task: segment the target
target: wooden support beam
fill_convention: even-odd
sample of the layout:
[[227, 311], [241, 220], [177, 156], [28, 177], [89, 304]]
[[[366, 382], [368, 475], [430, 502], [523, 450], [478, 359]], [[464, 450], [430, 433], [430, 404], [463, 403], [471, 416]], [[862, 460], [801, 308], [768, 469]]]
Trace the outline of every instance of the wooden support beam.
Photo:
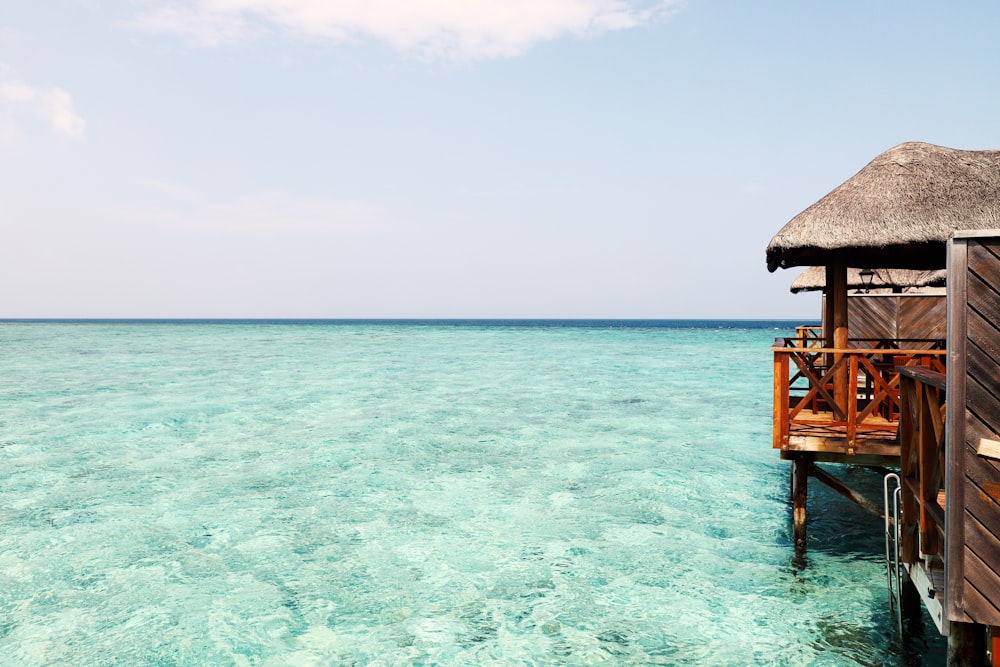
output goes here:
[[946, 663], [947, 667], [981, 667], [986, 664], [987, 651], [985, 626], [972, 623], [958, 622], [951, 622], [947, 644], [947, 654]]
[[855, 491], [823, 469], [818, 466], [813, 466], [812, 471], [812, 475], [820, 482], [824, 484], [839, 494], [847, 498], [869, 512], [880, 518], [884, 519], [882, 508], [861, 494]]

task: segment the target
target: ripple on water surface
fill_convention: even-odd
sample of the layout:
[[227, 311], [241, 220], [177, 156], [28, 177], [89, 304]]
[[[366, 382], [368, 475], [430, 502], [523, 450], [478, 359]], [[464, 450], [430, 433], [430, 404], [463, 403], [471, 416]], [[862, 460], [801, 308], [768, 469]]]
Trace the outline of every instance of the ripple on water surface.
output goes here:
[[[770, 342], [775, 332], [761, 329], [194, 324], [0, 324], [4, 349], [0, 449], [0, 664], [207, 664], [798, 665], [903, 664], [885, 607], [879, 524], [838, 499], [817, 491], [808, 564], [793, 567], [786, 527], [787, 469], [770, 450]], [[878, 481], [857, 470], [854, 483], [876, 489]], [[940, 642], [928, 634], [926, 653], [940, 652]]]

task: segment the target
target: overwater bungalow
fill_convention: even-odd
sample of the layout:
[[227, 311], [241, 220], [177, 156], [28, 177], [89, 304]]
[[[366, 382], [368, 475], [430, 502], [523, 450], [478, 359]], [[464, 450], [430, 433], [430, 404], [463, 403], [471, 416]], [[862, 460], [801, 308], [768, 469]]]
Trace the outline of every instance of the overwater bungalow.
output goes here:
[[[774, 347], [774, 445], [791, 464], [793, 527], [797, 548], [805, 548], [807, 483], [810, 476], [871, 507], [871, 503], [838, 482], [819, 462], [885, 466], [900, 471], [886, 477], [895, 484], [886, 521], [891, 600], [901, 602], [904, 588], [918, 594], [940, 631], [949, 638], [948, 665], [1000, 664], [1000, 650], [992, 652], [994, 628], [1000, 625], [1000, 151], [962, 151], [921, 143], [905, 143], [886, 151], [837, 188], [788, 222], [769, 243], [766, 254], [768, 270], [798, 266], [822, 267], [825, 293], [822, 331], [777, 341]], [[849, 268], [871, 277], [880, 270], [947, 271], [946, 299], [913, 316], [915, 301], [880, 301], [851, 292]]]

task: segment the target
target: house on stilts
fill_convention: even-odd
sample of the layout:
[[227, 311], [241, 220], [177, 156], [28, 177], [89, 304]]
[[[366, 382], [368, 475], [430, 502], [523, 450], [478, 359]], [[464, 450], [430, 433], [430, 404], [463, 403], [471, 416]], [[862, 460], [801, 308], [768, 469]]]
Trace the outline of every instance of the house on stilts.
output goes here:
[[[824, 300], [821, 330], [799, 329], [796, 337], [777, 340], [774, 347], [774, 446], [791, 465], [791, 493], [796, 549], [806, 548], [807, 482], [813, 478], [881, 514], [883, 509], [848, 488], [821, 463], [871, 465], [899, 470], [886, 476], [887, 552], [891, 602], [902, 602], [904, 590], [917, 593], [942, 634], [948, 636], [948, 666], [1000, 664], [1000, 606], [1000, 151], [964, 151], [920, 143], [904, 143], [881, 154], [851, 178], [787, 223], [773, 238], [766, 251], [767, 268], [820, 267]], [[927, 294], [906, 296], [906, 288], [919, 284], [912, 272], [946, 272], [946, 296]], [[864, 292], [880, 286], [889, 291]]]

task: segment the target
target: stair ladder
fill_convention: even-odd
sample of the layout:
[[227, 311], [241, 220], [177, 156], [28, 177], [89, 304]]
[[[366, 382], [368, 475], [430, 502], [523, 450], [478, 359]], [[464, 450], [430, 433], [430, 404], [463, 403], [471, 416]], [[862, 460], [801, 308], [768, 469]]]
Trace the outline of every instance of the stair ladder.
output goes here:
[[888, 473], [883, 480], [884, 494], [885, 542], [886, 571], [889, 603], [890, 611], [896, 619], [899, 636], [903, 637], [903, 622], [901, 606], [901, 594], [903, 582], [900, 558], [900, 511], [902, 491], [900, 477], [895, 473]]

